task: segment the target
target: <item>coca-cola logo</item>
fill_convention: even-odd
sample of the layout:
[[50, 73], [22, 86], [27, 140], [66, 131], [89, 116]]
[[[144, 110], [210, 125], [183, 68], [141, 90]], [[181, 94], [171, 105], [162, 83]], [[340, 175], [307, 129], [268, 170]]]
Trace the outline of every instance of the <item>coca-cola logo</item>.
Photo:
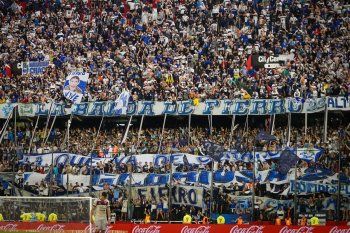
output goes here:
[[304, 226], [296, 229], [288, 228], [290, 227], [286, 226], [282, 228], [279, 232], [280, 233], [312, 233], [313, 231], [313, 227]]
[[210, 229], [210, 226], [206, 226], [192, 227], [186, 226], [182, 228], [181, 233], [209, 233]]
[[132, 233], [160, 233], [160, 230], [161, 226], [152, 225], [148, 227], [145, 227], [135, 226], [132, 231]]
[[7, 225], [0, 226], [0, 230], [3, 231], [12, 231], [17, 230], [17, 224], [5, 224]]
[[48, 225], [42, 224], [38, 226], [36, 230], [39, 231], [49, 232], [53, 231], [58, 232], [64, 232], [64, 229], [65, 225], [58, 224], [50, 225]]
[[[96, 227], [94, 225], [90, 224], [88, 225], [87, 225], [84, 231], [84, 232], [89, 233], [90, 231], [91, 228], [91, 232], [95, 232], [96, 231]], [[112, 228], [112, 226], [107, 226], [105, 232], [105, 233], [109, 233]]]
[[231, 227], [230, 233], [263, 233], [263, 230], [264, 226], [258, 226], [254, 225], [249, 227], [243, 228], [236, 225], [232, 229]]
[[338, 226], [334, 226], [329, 232], [330, 233], [350, 233], [350, 228], [343, 229], [339, 229]]

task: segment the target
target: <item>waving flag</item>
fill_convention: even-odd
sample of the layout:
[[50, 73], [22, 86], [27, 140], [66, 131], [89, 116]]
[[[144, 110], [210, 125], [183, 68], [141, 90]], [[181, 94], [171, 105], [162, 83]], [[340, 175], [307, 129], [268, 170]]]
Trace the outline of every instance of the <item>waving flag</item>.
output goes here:
[[298, 160], [298, 156], [291, 151], [292, 150], [286, 149], [281, 153], [280, 158], [278, 164], [278, 171], [282, 174], [287, 174], [289, 170], [293, 167], [294, 167]]
[[224, 147], [221, 146], [221, 145], [214, 143], [210, 141], [206, 141], [203, 143], [203, 147], [207, 155], [208, 156], [212, 158], [213, 160], [218, 161], [222, 158], [223, 154], [225, 151]]
[[119, 96], [116, 100], [116, 105], [115, 107], [117, 116], [118, 115], [126, 115], [128, 105], [130, 96], [130, 92], [126, 90], [124, 90]]
[[266, 142], [275, 141], [276, 139], [276, 137], [270, 134], [269, 134], [264, 131], [260, 131], [258, 135], [256, 137], [256, 141], [268, 141]]

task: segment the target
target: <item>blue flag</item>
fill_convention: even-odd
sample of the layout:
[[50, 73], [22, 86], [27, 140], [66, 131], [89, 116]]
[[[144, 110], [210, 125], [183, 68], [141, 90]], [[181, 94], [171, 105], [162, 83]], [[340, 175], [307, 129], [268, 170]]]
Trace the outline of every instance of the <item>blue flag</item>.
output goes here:
[[282, 174], [287, 174], [289, 170], [293, 167], [294, 167], [298, 160], [299, 159], [295, 153], [288, 149], [286, 149], [281, 153], [280, 158], [278, 164], [278, 168], [277, 170]]

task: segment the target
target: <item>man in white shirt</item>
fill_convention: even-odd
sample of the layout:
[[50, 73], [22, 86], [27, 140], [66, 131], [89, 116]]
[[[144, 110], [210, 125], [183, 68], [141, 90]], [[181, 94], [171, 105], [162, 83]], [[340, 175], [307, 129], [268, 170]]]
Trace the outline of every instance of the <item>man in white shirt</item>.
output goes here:
[[111, 216], [109, 200], [107, 198], [107, 194], [106, 192], [102, 192], [100, 198], [94, 201], [93, 206], [91, 212], [91, 223], [96, 225], [95, 226], [95, 232], [104, 233], [106, 230], [110, 222], [110, 216]]

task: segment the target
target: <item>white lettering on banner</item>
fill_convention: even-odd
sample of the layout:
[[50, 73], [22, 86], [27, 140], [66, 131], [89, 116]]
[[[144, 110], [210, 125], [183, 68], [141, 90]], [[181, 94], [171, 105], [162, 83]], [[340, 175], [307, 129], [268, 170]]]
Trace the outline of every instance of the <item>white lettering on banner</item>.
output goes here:
[[231, 227], [230, 233], [263, 233], [264, 226], [251, 226], [248, 228], [241, 228], [237, 225], [232, 228]]
[[[89, 224], [84, 230], [84, 232], [89, 233], [90, 231], [91, 228], [91, 232], [95, 232], [96, 228], [96, 227], [91, 224]], [[112, 228], [112, 226], [107, 226], [105, 232], [105, 233], [109, 233]]]
[[338, 229], [338, 226], [334, 226], [329, 232], [330, 233], [350, 233], [350, 228], [344, 229]]
[[280, 233], [312, 233], [313, 231], [313, 227], [306, 227], [308, 226], [301, 227], [297, 229], [288, 228], [288, 226], [286, 226], [282, 228], [279, 232]]
[[17, 226], [19, 225], [16, 224], [7, 224], [3, 226], [0, 226], [0, 230], [3, 231], [7, 232], [8, 231], [13, 231], [17, 230]]
[[209, 233], [210, 231], [210, 226], [206, 226], [194, 227], [190, 227], [186, 226], [182, 228], [181, 233]]
[[143, 228], [139, 226], [135, 226], [132, 231], [132, 233], [160, 233], [161, 226], [157, 226], [153, 225], [152, 226], [146, 227]]
[[65, 225], [58, 224], [52, 225], [48, 225], [42, 224], [38, 226], [36, 230], [38, 231], [49, 232], [53, 232], [51, 231], [58, 232], [64, 232], [64, 229]]

